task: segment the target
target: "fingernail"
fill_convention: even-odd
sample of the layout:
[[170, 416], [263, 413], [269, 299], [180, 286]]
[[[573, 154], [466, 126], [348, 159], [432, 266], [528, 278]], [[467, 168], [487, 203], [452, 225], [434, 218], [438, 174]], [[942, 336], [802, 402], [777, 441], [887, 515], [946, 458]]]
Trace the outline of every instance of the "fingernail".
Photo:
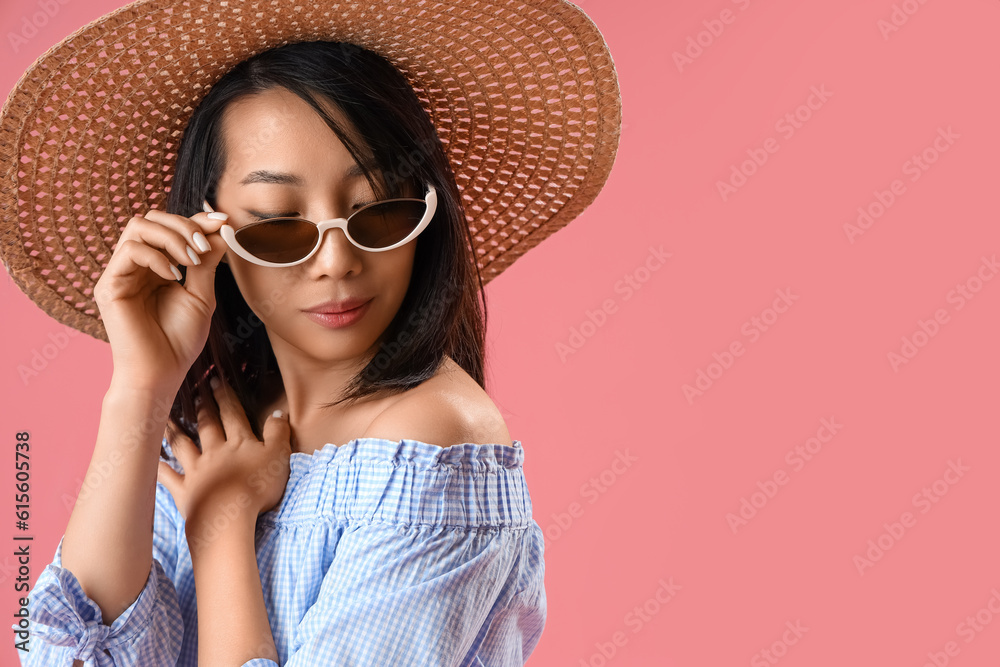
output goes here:
[[210, 385], [213, 390], [217, 390], [220, 386], [220, 382], [218, 378], [214, 376], [213, 375], [210, 379]]
[[202, 261], [193, 248], [187, 245], [186, 250], [188, 255], [191, 259], [194, 264], [198, 265], [202, 263]]
[[273, 412], [272, 417], [281, 419], [284, 415], [282, 410], [278, 409]]
[[182, 280], [183, 277], [177, 267], [171, 264], [170, 268], [172, 272], [175, 276], [178, 281]]
[[224, 221], [228, 220], [228, 215], [224, 213], [220, 212], [213, 212], [208, 214], [207, 213], [207, 217], [211, 219]]
[[200, 251], [205, 252], [209, 251], [211, 247], [206, 238], [203, 234], [199, 232], [195, 232], [193, 236], [193, 240], [196, 246]]
[[196, 409], [202, 404], [202, 398], [199, 394], [194, 397], [194, 405]]

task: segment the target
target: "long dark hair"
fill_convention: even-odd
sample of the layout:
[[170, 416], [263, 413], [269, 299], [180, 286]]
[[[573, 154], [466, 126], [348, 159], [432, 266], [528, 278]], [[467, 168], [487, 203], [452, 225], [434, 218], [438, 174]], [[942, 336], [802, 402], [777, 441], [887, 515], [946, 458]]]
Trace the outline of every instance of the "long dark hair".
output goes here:
[[[351, 44], [332, 42], [302, 42], [271, 49], [240, 63], [215, 84], [193, 113], [181, 142], [166, 204], [167, 212], [190, 216], [201, 210], [203, 199], [214, 205], [214, 191], [227, 161], [221, 131], [223, 112], [233, 100], [280, 86], [304, 99], [325, 121], [361, 167], [378, 199], [398, 197], [407, 183], [423, 196], [428, 182], [437, 190], [438, 206], [434, 218], [418, 238], [411, 281], [400, 308], [379, 341], [378, 351], [351, 381], [343, 397], [328, 403], [328, 407], [380, 392], [397, 393], [416, 386], [433, 376], [447, 353], [485, 390], [484, 343], [486, 324], [485, 296], [457, 183], [432, 122], [420, 104], [416, 91], [389, 61], [373, 52]], [[263, 438], [257, 418], [261, 409], [276, 398], [282, 387], [279, 369], [263, 325], [244, 299], [227, 264], [220, 261], [215, 276], [216, 304], [206, 345], [186, 375], [170, 411], [174, 422], [197, 443], [195, 398], [208, 375], [218, 373], [233, 387], [258, 438]], [[323, 106], [328, 103], [344, 114], [349, 126], [341, 126]]]

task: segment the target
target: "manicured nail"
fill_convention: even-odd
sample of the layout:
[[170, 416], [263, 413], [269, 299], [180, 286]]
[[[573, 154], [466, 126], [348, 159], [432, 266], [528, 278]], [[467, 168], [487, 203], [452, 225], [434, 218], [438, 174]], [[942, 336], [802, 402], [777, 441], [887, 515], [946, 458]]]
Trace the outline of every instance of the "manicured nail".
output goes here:
[[278, 409], [273, 412], [272, 416], [275, 418], [279, 418], [279, 419], [283, 417], [283, 413], [282, 410]]
[[177, 267], [171, 264], [170, 268], [172, 272], [176, 277], [176, 280], [180, 281], [183, 277]]
[[202, 261], [193, 248], [187, 245], [186, 250], [188, 255], [191, 259], [194, 264], [198, 265], [202, 263]]
[[213, 390], [218, 390], [220, 386], [220, 382], [218, 378], [216, 376], [212, 376], [210, 379], [210, 385]]
[[207, 217], [211, 219], [224, 221], [228, 220], [228, 215], [224, 213], [220, 212], [213, 212], [208, 214], [207, 213]]
[[211, 247], [206, 238], [203, 234], [199, 232], [195, 232], [193, 236], [193, 240], [196, 246], [200, 251], [205, 252], [209, 251]]

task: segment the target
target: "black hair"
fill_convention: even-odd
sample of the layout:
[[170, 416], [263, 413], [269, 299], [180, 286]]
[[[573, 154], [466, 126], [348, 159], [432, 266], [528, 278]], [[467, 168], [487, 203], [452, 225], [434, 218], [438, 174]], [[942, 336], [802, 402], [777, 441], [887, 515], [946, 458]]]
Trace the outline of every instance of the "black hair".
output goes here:
[[[342, 397], [327, 403], [328, 407], [380, 392], [399, 393], [432, 377], [448, 354], [485, 390], [484, 343], [486, 324], [485, 295], [458, 186], [434, 126], [410, 83], [386, 58], [353, 44], [333, 42], [301, 42], [268, 50], [238, 64], [215, 84], [192, 114], [180, 144], [165, 208], [171, 213], [190, 217], [202, 209], [203, 199], [214, 205], [214, 191], [227, 161], [221, 123], [226, 109], [235, 100], [280, 86], [302, 98], [321, 116], [358, 163], [378, 199], [398, 197], [407, 184], [423, 195], [426, 183], [435, 186], [439, 206], [427, 228], [417, 237], [412, 277], [400, 309], [379, 340], [377, 352], [349, 384]], [[171, 419], [197, 443], [195, 398], [210, 374], [221, 374], [237, 394], [257, 437], [262, 439], [257, 416], [282, 390], [280, 373], [264, 327], [244, 299], [227, 264], [220, 261], [215, 276], [216, 304], [206, 345], [186, 375], [171, 407]], [[347, 128], [332, 117], [325, 105], [333, 105], [348, 121]]]

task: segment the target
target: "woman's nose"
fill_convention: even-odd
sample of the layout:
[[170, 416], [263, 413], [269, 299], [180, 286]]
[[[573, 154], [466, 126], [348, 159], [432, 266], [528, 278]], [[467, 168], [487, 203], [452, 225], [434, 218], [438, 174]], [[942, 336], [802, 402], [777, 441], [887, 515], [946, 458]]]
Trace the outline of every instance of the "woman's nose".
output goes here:
[[339, 227], [326, 230], [315, 254], [310, 258], [309, 263], [312, 270], [332, 275], [343, 275], [352, 271], [356, 272], [360, 271], [362, 250], [353, 245], [347, 237], [345, 231]]

